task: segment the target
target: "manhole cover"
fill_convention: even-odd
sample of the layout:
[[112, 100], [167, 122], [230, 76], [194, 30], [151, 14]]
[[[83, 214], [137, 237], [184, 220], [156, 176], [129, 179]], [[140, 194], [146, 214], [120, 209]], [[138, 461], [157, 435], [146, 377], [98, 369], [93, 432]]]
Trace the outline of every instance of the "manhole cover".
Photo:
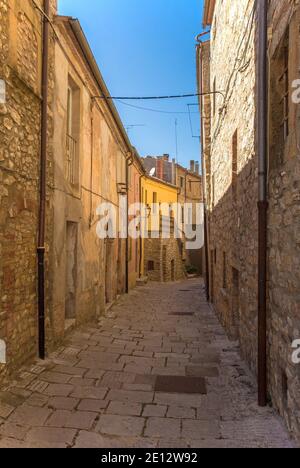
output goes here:
[[193, 377], [175, 376], [157, 376], [154, 389], [155, 392], [168, 393], [191, 394], [199, 394], [206, 395], [207, 393], [206, 383], [204, 378]]
[[167, 315], [174, 316], [192, 316], [195, 314], [191, 312], [172, 312]]

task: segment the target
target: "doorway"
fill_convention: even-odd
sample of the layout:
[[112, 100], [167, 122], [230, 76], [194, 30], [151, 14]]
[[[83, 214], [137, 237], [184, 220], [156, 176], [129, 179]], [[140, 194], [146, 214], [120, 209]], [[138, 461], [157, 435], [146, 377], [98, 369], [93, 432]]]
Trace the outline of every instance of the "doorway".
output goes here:
[[211, 263], [210, 271], [210, 299], [211, 303], [214, 303], [214, 273], [215, 257], [214, 252], [212, 249], [210, 256], [210, 265]]
[[175, 261], [174, 258], [171, 262], [171, 281], [174, 282], [176, 278], [175, 271]]
[[238, 337], [239, 335], [240, 317], [240, 275], [238, 270], [234, 268], [232, 268], [232, 318], [233, 324], [237, 334]]
[[105, 296], [106, 304], [110, 304], [113, 300], [114, 299], [113, 294], [113, 280], [112, 276], [113, 266], [113, 260], [114, 241], [110, 239], [106, 239], [105, 246], [106, 255], [105, 258]]
[[78, 224], [73, 222], [67, 222], [66, 229], [66, 283], [65, 312], [65, 318], [68, 320], [76, 318], [76, 302], [77, 280], [77, 255], [78, 233]]

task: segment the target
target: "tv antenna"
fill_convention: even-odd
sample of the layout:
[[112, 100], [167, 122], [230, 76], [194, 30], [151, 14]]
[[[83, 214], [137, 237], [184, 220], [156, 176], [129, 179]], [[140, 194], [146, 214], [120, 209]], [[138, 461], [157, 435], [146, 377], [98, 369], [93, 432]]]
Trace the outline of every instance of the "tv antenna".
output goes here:
[[129, 132], [133, 129], [137, 127], [146, 127], [146, 125], [144, 124], [132, 124], [134, 125], [130, 125], [126, 126], [126, 130], [129, 135]]

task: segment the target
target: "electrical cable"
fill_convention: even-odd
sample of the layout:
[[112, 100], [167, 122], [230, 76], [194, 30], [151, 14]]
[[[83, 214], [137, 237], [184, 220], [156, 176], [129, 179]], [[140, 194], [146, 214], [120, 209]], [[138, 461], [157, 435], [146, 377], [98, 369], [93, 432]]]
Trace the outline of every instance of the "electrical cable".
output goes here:
[[188, 104], [189, 114], [189, 120], [190, 126], [192, 137], [193, 138], [201, 139], [199, 138], [201, 138], [199, 134], [199, 136], [195, 135], [194, 134], [193, 126], [192, 121], [191, 115], [192, 113], [190, 111], [190, 107], [194, 105], [192, 104]]
[[[186, 115], [190, 113], [183, 111], [167, 111], [149, 108], [134, 105], [120, 100], [115, 100], [118, 102], [126, 106], [136, 109], [152, 112], [158, 113], [169, 114], [181, 114]], [[194, 112], [191, 114], [198, 114], [198, 112]]]
[[224, 93], [220, 91], [212, 91], [214, 92], [200, 93], [195, 93], [187, 94], [175, 95], [153, 96], [136, 96], [132, 97], [124, 96], [126, 97], [114, 96], [93, 96], [93, 99], [116, 100], [123, 100], [121, 101], [130, 100], [158, 100], [179, 99], [186, 98], [203, 96], [208, 95], [219, 94], [223, 96], [223, 98], [225, 98]]

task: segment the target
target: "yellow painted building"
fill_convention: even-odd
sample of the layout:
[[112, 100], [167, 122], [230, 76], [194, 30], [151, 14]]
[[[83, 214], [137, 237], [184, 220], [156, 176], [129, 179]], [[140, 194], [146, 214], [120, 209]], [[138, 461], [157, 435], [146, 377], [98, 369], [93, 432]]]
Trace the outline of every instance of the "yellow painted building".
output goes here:
[[142, 180], [142, 202], [146, 204], [151, 206], [152, 204], [159, 203], [159, 204], [166, 203], [172, 204], [173, 203], [177, 203], [178, 199], [178, 190], [176, 186], [167, 183], [159, 179], [152, 177], [148, 176], [144, 176]]
[[[170, 212], [170, 208], [173, 204], [177, 204], [179, 195], [177, 187], [156, 178], [145, 175], [142, 179], [141, 189], [142, 191], [141, 195], [142, 203], [147, 206], [146, 215], [143, 221], [147, 231], [159, 232], [159, 228], [155, 221], [156, 218], [159, 224], [160, 215], [167, 216]], [[174, 239], [165, 242], [160, 238], [155, 239], [142, 239], [142, 275], [148, 275], [151, 280], [151, 272], [155, 270], [159, 277], [153, 275], [155, 279], [167, 281], [162, 272], [165, 261], [162, 256], [162, 252], [166, 250], [163, 244], [167, 245], [168, 249], [174, 245], [178, 246], [178, 242], [173, 243]], [[180, 258], [177, 265], [171, 267], [175, 268], [174, 273], [169, 275], [169, 279], [177, 279], [182, 276], [182, 263]], [[150, 259], [152, 251], [155, 259]]]

